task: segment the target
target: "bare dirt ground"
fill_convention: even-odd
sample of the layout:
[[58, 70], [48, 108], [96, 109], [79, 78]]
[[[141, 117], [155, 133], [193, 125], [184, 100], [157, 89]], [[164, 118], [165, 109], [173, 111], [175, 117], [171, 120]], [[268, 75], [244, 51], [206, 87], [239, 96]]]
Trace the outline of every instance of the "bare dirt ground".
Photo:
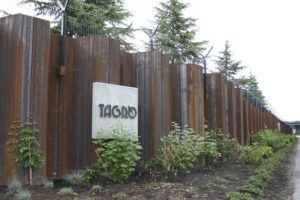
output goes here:
[[[54, 199], [69, 200], [127, 199], [144, 200], [142, 199], [169, 200], [189, 199], [214, 200], [225, 199], [226, 192], [233, 191], [239, 191], [239, 189], [251, 176], [258, 165], [247, 165], [239, 161], [234, 161], [230, 163], [219, 164], [212, 169], [206, 168], [201, 168], [193, 169], [190, 175], [179, 175], [175, 177], [164, 178], [162, 177], [155, 179], [146, 174], [133, 176], [127, 183], [119, 184], [102, 184], [102, 191], [91, 191], [92, 185], [80, 185], [72, 186], [74, 192], [72, 195], [62, 196], [57, 194], [63, 185], [57, 186], [51, 190], [40, 186], [24, 187], [33, 193], [32, 200], [50, 200]], [[291, 177], [295, 153], [295, 145], [283, 161], [281, 166], [275, 171], [274, 179], [265, 186], [264, 195], [261, 199], [257, 197], [254, 199], [286, 200], [291, 198], [293, 190], [292, 175]], [[16, 199], [14, 195], [8, 195], [6, 186], [0, 186], [0, 199]]]

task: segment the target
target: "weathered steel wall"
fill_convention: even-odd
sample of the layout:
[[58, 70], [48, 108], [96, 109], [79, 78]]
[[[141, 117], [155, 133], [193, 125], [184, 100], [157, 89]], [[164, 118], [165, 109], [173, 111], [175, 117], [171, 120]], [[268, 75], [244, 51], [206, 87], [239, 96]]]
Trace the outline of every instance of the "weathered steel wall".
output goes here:
[[58, 68], [60, 59], [59, 55], [60, 41], [58, 35], [51, 35], [51, 51], [52, 61], [50, 64], [49, 93], [49, 111], [48, 120], [49, 124], [48, 129], [49, 132], [48, 145], [52, 151], [48, 154], [48, 159], [49, 167], [47, 171], [49, 176], [56, 172], [57, 177], [62, 177], [72, 170], [77, 169], [81, 169], [88, 165], [93, 161], [95, 156], [91, 138], [92, 94], [92, 86], [93, 82], [102, 82], [116, 84], [120, 84], [120, 46], [119, 41], [101, 36], [95, 36], [78, 38], [74, 39], [70, 38], [66, 38], [65, 49], [65, 75], [58, 77], [55, 71]]
[[171, 80], [171, 94], [172, 94], [170, 99], [172, 107], [171, 112], [172, 110], [172, 121], [179, 123], [182, 127], [186, 125], [194, 129], [196, 134], [202, 134], [204, 130], [204, 107], [203, 86], [202, 82], [203, 80], [202, 67], [195, 65], [187, 65], [171, 64], [170, 68]]
[[61, 44], [61, 36], [50, 34], [49, 22], [43, 20], [22, 15], [16, 15], [0, 19], [0, 155], [0, 184], [6, 183], [13, 175], [17, 175], [25, 184], [29, 181], [26, 171], [17, 167], [13, 154], [9, 153], [6, 143], [10, 125], [14, 119], [19, 118], [23, 120], [31, 112], [40, 132], [38, 136], [43, 153], [41, 168], [34, 171], [34, 184], [40, 184], [46, 177], [62, 178], [73, 169], [82, 169], [96, 159], [91, 137], [92, 95], [92, 82], [102, 82], [137, 87], [139, 91], [139, 123], [138, 127], [140, 139], [143, 146], [142, 158], [148, 160], [156, 155], [160, 146], [160, 139], [169, 133], [172, 120], [176, 121], [182, 125], [187, 124], [198, 133], [203, 133], [205, 118], [209, 129], [220, 130], [232, 137], [237, 138], [241, 145], [251, 143], [250, 134], [262, 129], [264, 124], [275, 130], [280, 122], [280, 131], [292, 134], [292, 130], [271, 113], [258, 108], [247, 98], [242, 99], [242, 90], [235, 87], [233, 83], [226, 82], [221, 74], [207, 74], [207, 94], [203, 94], [203, 82], [202, 67], [195, 65], [169, 65], [169, 56], [158, 52], [132, 53], [121, 52], [119, 41], [101, 36], [74, 38], [66, 38], [65, 45], [65, 74], [59, 76], [57, 72], [60, 66]]
[[8, 181], [13, 176], [18, 176], [23, 183], [28, 183], [28, 174], [24, 169], [18, 168], [15, 162], [14, 154], [8, 152], [6, 143], [8, 138], [9, 127], [13, 120], [18, 118], [24, 121], [31, 112], [38, 125], [39, 133], [37, 137], [40, 143], [43, 152], [41, 169], [34, 170], [33, 183], [36, 184], [40, 183], [46, 174], [47, 130], [47, 119], [48, 75], [49, 57], [50, 37], [49, 22], [39, 19], [22, 15], [15, 15], [2, 18], [0, 18], [0, 103], [0, 156], [0, 184]]
[[205, 95], [205, 119], [209, 130], [210, 129], [216, 131], [220, 130], [224, 132], [225, 134], [226, 126], [225, 121], [226, 116], [225, 109], [225, 100], [224, 87], [225, 83], [224, 76], [220, 74], [207, 74], [207, 92]]
[[157, 155], [160, 144], [160, 138], [168, 134], [170, 130], [171, 121], [170, 86], [170, 72], [169, 59], [168, 55], [162, 54], [158, 52], [146, 52], [144, 53], [137, 53], [133, 54], [123, 53], [121, 54], [122, 68], [121, 66], [122, 77], [121, 75], [122, 84], [138, 88], [139, 100], [139, 124], [138, 131], [143, 148], [142, 155], [143, 159], [148, 160], [156, 155]]

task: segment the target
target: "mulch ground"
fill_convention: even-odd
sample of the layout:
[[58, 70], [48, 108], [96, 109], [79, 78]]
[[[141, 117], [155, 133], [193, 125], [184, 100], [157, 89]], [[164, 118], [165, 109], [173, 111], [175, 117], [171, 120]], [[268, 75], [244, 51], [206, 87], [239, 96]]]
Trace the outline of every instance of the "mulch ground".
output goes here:
[[[225, 199], [226, 192], [231, 191], [239, 191], [239, 189], [251, 176], [258, 165], [247, 165], [239, 161], [234, 161], [230, 163], [219, 164], [212, 169], [206, 168], [201, 168], [193, 169], [190, 175], [180, 175], [166, 179], [161, 177], [156, 179], [150, 177], [146, 175], [136, 176], [131, 179], [128, 183], [120, 184], [108, 184], [102, 185], [102, 191], [91, 191], [92, 185], [80, 185], [72, 186], [74, 193], [68, 196], [61, 196], [57, 194], [62, 187], [61, 185], [51, 189], [40, 186], [24, 187], [33, 193], [32, 200], [50, 200], [54, 199], [67, 200], [78, 200], [121, 199], [144, 200], [142, 199], [169, 200], [189, 199], [214, 200]], [[282, 164], [275, 173], [274, 179], [265, 186], [264, 197], [256, 199], [284, 200], [291, 199], [293, 190], [293, 186], [291, 177], [295, 153], [295, 148], [292, 148], [285, 159]], [[0, 199], [16, 199], [14, 195], [8, 195], [6, 186], [0, 186]]]

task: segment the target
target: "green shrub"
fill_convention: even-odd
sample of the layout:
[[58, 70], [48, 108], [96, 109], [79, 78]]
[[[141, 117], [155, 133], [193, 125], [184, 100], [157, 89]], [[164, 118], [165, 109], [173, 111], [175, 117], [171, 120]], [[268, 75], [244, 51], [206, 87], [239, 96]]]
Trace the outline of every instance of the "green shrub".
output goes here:
[[91, 166], [86, 167], [84, 170], [84, 176], [85, 182], [91, 183], [97, 181], [98, 179], [101, 175], [101, 167], [102, 169], [100, 162], [95, 162], [97, 163], [92, 163]]
[[241, 153], [240, 155], [241, 159], [247, 163], [256, 163], [260, 162], [264, 158], [268, 157], [273, 154], [272, 148], [267, 146], [260, 146], [255, 144], [255, 145], [241, 147]]
[[63, 188], [59, 190], [58, 194], [63, 196], [72, 195], [73, 193], [73, 189], [70, 187], [66, 187], [68, 188]]
[[172, 129], [169, 134], [161, 139], [162, 145], [160, 157], [161, 163], [164, 170], [173, 174], [176, 175], [178, 170], [184, 173], [190, 173], [189, 169], [193, 168], [196, 161], [197, 161], [201, 151], [201, 145], [204, 139], [198, 135], [194, 134], [194, 130], [186, 126], [182, 130], [176, 122], [172, 122]]
[[22, 188], [22, 184], [21, 183], [18, 179], [14, 178], [8, 183], [8, 192], [9, 194], [13, 194], [17, 192]]
[[248, 185], [245, 185], [241, 187], [241, 191], [250, 193], [255, 194], [261, 197], [263, 195], [263, 191], [258, 187], [255, 187], [257, 186], [250, 184], [246, 184]]
[[17, 196], [17, 200], [31, 200], [31, 197], [32, 195], [30, 191], [21, 189], [22, 190], [19, 190], [16, 196]]
[[251, 196], [251, 195], [246, 193], [246, 194], [238, 192], [227, 192], [226, 194], [226, 198], [230, 200], [254, 200]]
[[44, 185], [45, 188], [53, 188], [54, 186], [54, 184], [52, 180], [50, 180], [46, 179]]
[[102, 186], [98, 185], [93, 185], [91, 189], [93, 191], [101, 191], [102, 190]]
[[215, 131], [206, 131], [205, 134], [205, 139], [203, 151], [203, 157], [205, 157], [207, 159], [208, 163], [209, 164], [217, 162], [218, 160], [221, 156], [221, 154], [218, 149], [218, 143], [219, 139], [218, 138], [222, 137], [222, 134], [214, 132]]
[[[142, 148], [135, 133], [130, 130], [123, 124], [119, 123], [120, 124], [113, 125], [111, 129], [111, 134], [112, 138], [103, 137], [105, 138], [100, 138], [101, 132], [98, 135], [98, 139], [93, 143], [97, 145], [97, 152], [102, 156], [98, 160], [98, 164], [100, 167], [101, 172], [101, 176], [108, 177], [112, 179], [113, 181], [117, 182], [122, 181], [128, 179], [132, 172], [135, 170], [136, 162], [140, 159], [139, 152]], [[89, 179], [93, 179], [92, 175]]]
[[293, 135], [282, 134], [280, 133], [276, 130], [265, 129], [260, 131], [256, 134], [252, 135], [253, 141], [255, 143], [256, 143], [261, 146], [267, 146], [272, 147], [273, 150], [276, 151], [281, 148], [285, 147], [286, 145], [295, 141], [296, 139], [297, 138]]
[[264, 183], [265, 179], [264, 181], [263, 177], [259, 176], [255, 176], [251, 177], [248, 181], [248, 183], [253, 185], [262, 189], [263, 187], [264, 189]]
[[73, 185], [75, 184], [79, 184], [83, 183], [85, 179], [83, 171], [72, 171], [71, 173], [66, 176], [66, 180], [71, 184]]

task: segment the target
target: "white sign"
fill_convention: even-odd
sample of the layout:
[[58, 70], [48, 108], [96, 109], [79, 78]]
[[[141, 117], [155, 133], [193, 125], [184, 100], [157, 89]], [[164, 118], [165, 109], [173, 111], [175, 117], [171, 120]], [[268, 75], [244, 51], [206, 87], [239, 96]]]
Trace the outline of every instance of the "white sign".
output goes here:
[[93, 90], [92, 113], [92, 138], [97, 138], [97, 134], [101, 129], [100, 139], [109, 135], [112, 125], [119, 123], [125, 124], [128, 128], [133, 130], [137, 136], [138, 130], [138, 89], [136, 88], [97, 82], [93, 82]]

